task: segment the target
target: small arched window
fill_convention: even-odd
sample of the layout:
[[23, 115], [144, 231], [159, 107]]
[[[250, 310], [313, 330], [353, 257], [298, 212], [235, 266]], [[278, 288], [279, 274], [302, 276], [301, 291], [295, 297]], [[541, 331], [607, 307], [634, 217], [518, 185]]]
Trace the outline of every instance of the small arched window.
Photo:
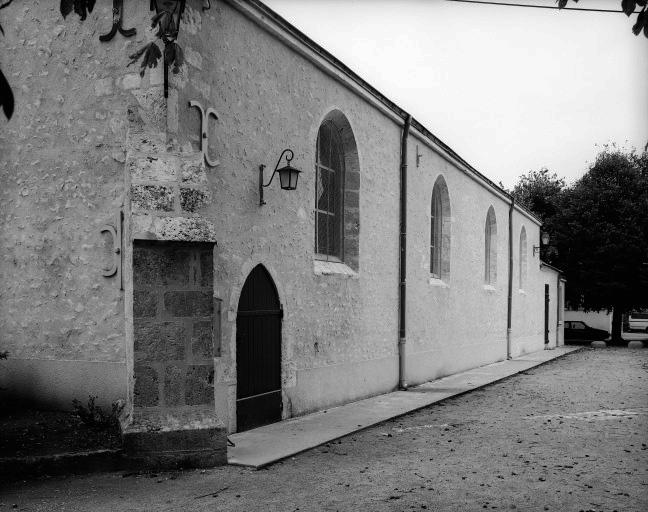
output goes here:
[[497, 278], [497, 228], [494, 208], [490, 206], [486, 217], [485, 228], [485, 257], [484, 282], [489, 285], [495, 285]]
[[342, 262], [354, 270], [359, 270], [360, 195], [360, 169], [356, 142], [349, 121], [341, 111], [333, 110], [325, 118], [319, 127], [316, 144], [315, 169], [316, 173], [315, 188], [315, 253], [317, 259]]
[[523, 226], [520, 233], [519, 246], [519, 289], [524, 289], [525, 284], [526, 280], [527, 270], [527, 237], [525, 227]]
[[433, 277], [441, 279], [446, 279], [449, 277], [450, 269], [451, 216], [448, 189], [445, 181], [443, 177], [439, 175], [433, 188], [431, 203], [431, 212], [430, 255], [430, 271]]

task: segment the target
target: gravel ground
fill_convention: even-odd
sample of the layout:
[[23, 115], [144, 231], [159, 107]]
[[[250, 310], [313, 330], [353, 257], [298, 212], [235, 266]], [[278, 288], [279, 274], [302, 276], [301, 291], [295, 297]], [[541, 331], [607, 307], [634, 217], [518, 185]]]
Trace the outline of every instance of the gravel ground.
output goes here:
[[258, 471], [225, 466], [211, 470], [141, 475], [104, 474], [16, 483], [0, 491], [0, 510], [61, 511], [307, 511], [398, 511], [421, 510], [450, 511], [505, 510], [532, 511], [648, 511], [648, 350], [611, 349], [597, 350], [585, 349], [489, 386], [355, 434]]
[[113, 428], [94, 428], [86, 424], [74, 413], [59, 411], [47, 411], [26, 410], [11, 412], [0, 415], [0, 457], [19, 457], [35, 455], [40, 456], [45, 455], [103, 449], [117, 449], [121, 447], [121, 442], [118, 425]]

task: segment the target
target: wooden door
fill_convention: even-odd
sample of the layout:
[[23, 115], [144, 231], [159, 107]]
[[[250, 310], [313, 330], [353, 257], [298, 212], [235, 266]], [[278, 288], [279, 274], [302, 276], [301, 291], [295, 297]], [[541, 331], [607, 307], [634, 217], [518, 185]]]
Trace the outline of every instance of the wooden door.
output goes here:
[[261, 264], [252, 270], [245, 283], [240, 297], [237, 315], [236, 357], [237, 361], [237, 431], [240, 432], [281, 420], [282, 407], [281, 384], [281, 323], [283, 314], [276, 288], [268, 272]]

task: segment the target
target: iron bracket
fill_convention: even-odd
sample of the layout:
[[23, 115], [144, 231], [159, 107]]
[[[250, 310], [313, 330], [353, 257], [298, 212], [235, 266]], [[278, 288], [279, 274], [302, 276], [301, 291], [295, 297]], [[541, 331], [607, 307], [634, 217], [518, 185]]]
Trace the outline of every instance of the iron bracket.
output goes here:
[[217, 121], [219, 118], [217, 112], [212, 108], [210, 107], [205, 110], [201, 103], [194, 100], [189, 100], [189, 107], [196, 107], [200, 111], [201, 117], [201, 150], [206, 164], [210, 167], [214, 167], [221, 163], [217, 160], [213, 160], [209, 157], [208, 150], [209, 139], [208, 138], [209, 124], [208, 126], [209, 116], [213, 116]]
[[110, 41], [116, 35], [117, 31], [125, 37], [133, 37], [137, 32], [136, 28], [124, 29], [122, 25], [123, 21], [123, 0], [113, 0], [113, 26], [109, 33], [105, 34], [99, 36], [99, 40], [102, 42]]
[[108, 224], [105, 225], [100, 228], [100, 233], [107, 232], [111, 234], [113, 242], [113, 261], [111, 267], [102, 269], [102, 275], [105, 277], [110, 277], [117, 275], [120, 286], [120, 290], [123, 290], [122, 269], [122, 237], [123, 211], [120, 210], [114, 225]]

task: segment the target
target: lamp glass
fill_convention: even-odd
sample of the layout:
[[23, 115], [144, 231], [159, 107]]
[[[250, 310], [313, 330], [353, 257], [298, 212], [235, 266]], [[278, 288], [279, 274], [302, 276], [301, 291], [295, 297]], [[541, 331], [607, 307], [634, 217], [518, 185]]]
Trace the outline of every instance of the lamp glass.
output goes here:
[[285, 190], [295, 190], [297, 186], [298, 176], [301, 171], [288, 165], [279, 169], [278, 170], [281, 188]]
[[543, 245], [548, 245], [550, 240], [550, 237], [548, 233], [544, 232], [541, 236], [541, 240]]

